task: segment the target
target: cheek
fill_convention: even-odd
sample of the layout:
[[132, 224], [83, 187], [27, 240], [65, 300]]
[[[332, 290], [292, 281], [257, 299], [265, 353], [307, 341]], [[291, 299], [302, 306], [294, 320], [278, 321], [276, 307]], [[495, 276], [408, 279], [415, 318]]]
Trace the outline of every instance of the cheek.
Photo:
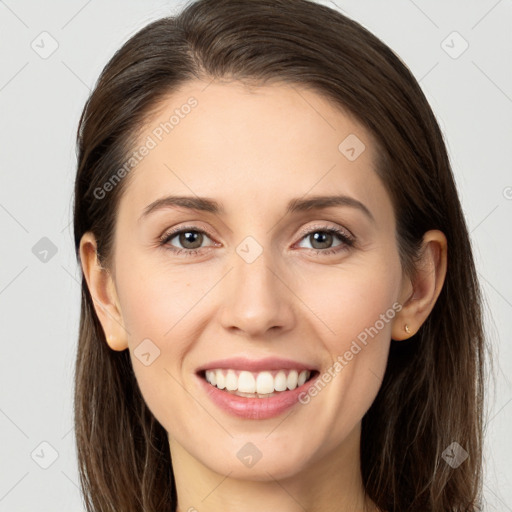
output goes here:
[[150, 265], [139, 256], [120, 261], [116, 272], [118, 282], [119, 298], [126, 329], [130, 334], [130, 347], [134, 348], [143, 338], [150, 338], [167, 351], [177, 349], [182, 338], [179, 334], [187, 325], [190, 329], [192, 311], [199, 306], [201, 301], [215, 282], [211, 272], [197, 267], [193, 270], [180, 265]]
[[315, 389], [309, 395], [304, 397], [304, 403], [309, 401], [312, 413], [326, 429], [324, 434], [334, 442], [345, 436], [364, 415], [377, 395], [387, 364], [393, 321], [401, 307], [397, 301], [401, 275], [400, 264], [391, 257], [387, 259], [377, 260], [370, 265], [346, 265], [335, 272], [331, 271], [316, 276], [314, 289], [310, 284], [299, 290], [298, 294], [318, 318], [317, 338], [323, 343], [323, 349], [329, 353], [331, 362], [321, 375]]
[[[209, 291], [218, 279], [210, 272], [199, 270], [184, 271], [183, 267], [177, 266], [167, 268], [148, 265], [144, 262], [135, 258], [126, 258], [117, 265], [116, 274], [118, 293], [125, 327], [129, 334], [129, 348], [134, 372], [141, 392], [147, 405], [160, 423], [167, 425], [166, 419], [176, 416], [176, 411], [185, 410], [190, 407], [183, 389], [182, 365], [184, 360], [200, 336], [200, 332], [204, 325], [197, 316]], [[185, 430], [187, 424], [183, 421]]]
[[400, 285], [401, 271], [399, 263], [391, 257], [385, 260], [376, 260], [370, 263], [355, 263], [316, 274], [314, 278], [307, 280], [299, 291], [299, 295], [319, 320], [318, 324], [323, 327], [321, 336], [328, 351], [332, 354], [339, 354], [348, 349], [352, 340], [359, 339], [363, 344], [366, 339], [374, 338], [385, 339], [390, 337], [392, 321], [399, 307], [393, 307], [398, 297]]

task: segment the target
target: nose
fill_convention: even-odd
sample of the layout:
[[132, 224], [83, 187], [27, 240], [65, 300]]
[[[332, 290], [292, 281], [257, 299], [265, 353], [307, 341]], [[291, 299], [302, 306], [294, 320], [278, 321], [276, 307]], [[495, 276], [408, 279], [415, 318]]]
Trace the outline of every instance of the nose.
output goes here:
[[223, 281], [221, 317], [222, 326], [226, 329], [253, 338], [259, 338], [268, 337], [272, 333], [278, 334], [293, 328], [296, 317], [296, 307], [297, 299], [292, 291], [293, 287], [284, 271], [280, 270], [283, 265], [278, 265], [272, 259], [271, 251], [264, 249], [257, 259], [249, 263], [244, 260], [235, 250], [233, 256], [233, 268]]

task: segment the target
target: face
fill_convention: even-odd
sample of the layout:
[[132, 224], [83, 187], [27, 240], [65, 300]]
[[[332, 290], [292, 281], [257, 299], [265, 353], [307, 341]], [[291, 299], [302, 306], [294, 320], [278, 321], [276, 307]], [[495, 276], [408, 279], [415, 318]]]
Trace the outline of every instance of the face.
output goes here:
[[[120, 203], [115, 236], [114, 271], [115, 290], [136, 377], [149, 408], [169, 434], [170, 443], [206, 467], [223, 474], [254, 480], [292, 476], [332, 454], [356, 450], [361, 419], [375, 398], [385, 370], [395, 312], [403, 290], [403, 278], [395, 237], [395, 220], [391, 200], [374, 169], [375, 145], [369, 133], [333, 104], [311, 90], [278, 84], [249, 88], [238, 82], [212, 84], [189, 82], [160, 105], [141, 136], [139, 145], [150, 148], [131, 172], [128, 185]], [[148, 206], [167, 196], [186, 196], [197, 203], [160, 205]], [[234, 391], [245, 392], [276, 393], [269, 397], [238, 396]], [[221, 390], [206, 381], [206, 377], [220, 386], [237, 389]], [[338, 200], [314, 201], [324, 196]]]

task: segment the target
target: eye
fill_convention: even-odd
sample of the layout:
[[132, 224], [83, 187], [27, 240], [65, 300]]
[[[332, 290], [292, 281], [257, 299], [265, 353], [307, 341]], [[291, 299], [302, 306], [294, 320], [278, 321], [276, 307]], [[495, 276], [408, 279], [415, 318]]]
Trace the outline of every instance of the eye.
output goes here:
[[[180, 229], [165, 233], [160, 239], [159, 244], [178, 254], [185, 253], [185, 255], [195, 255], [203, 249], [202, 244], [205, 238], [210, 238], [209, 234], [203, 230], [193, 226], [189, 226]], [[181, 247], [176, 247], [169, 243], [176, 238]]]
[[[353, 246], [355, 241], [353, 236], [346, 231], [341, 229], [325, 226], [318, 227], [315, 227], [304, 234], [301, 240], [309, 240], [312, 245], [311, 250], [316, 250], [317, 254], [322, 254], [326, 255], [340, 252]], [[333, 242], [337, 238], [341, 241], [339, 244], [332, 246]]]

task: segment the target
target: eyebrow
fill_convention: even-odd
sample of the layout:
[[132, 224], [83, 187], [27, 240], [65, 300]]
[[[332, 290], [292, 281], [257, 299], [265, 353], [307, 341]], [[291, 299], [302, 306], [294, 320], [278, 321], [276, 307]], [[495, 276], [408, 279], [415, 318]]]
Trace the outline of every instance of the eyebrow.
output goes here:
[[[210, 198], [193, 196], [168, 196], [156, 200], [146, 207], [139, 218], [139, 222], [157, 210], [178, 207], [199, 211], [203, 211], [218, 215], [226, 213], [222, 204]], [[346, 206], [358, 209], [363, 213], [373, 222], [375, 222], [375, 218], [367, 207], [361, 202], [352, 197], [344, 195], [336, 195], [332, 196], [313, 196], [307, 199], [298, 198], [290, 200], [286, 209], [286, 214], [339, 206]]]

